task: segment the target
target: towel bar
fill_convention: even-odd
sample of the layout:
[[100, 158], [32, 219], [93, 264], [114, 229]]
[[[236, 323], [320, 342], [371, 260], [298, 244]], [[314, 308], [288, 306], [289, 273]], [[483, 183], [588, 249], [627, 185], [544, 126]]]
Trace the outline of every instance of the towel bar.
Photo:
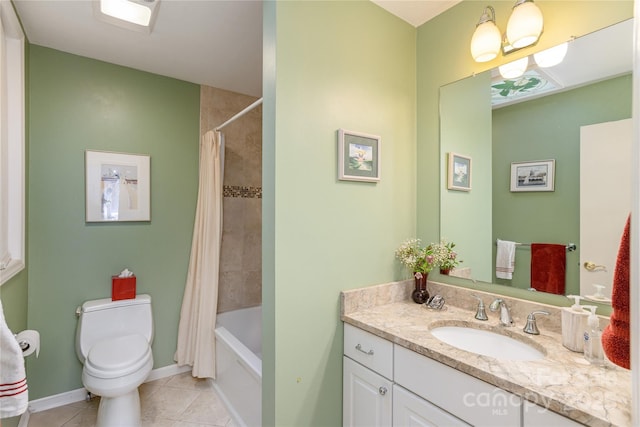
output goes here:
[[[573, 243], [569, 243], [565, 245], [566, 250], [570, 252], [574, 251], [577, 249], [577, 245]], [[530, 243], [525, 243], [515, 242], [515, 245], [518, 246], [529, 246], [532, 244]]]

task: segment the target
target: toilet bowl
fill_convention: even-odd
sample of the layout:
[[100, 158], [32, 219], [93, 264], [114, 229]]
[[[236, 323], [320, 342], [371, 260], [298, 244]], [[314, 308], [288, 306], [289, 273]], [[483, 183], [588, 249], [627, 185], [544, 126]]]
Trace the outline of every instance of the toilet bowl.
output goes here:
[[141, 425], [140, 402], [138, 388], [150, 374], [153, 366], [153, 357], [150, 345], [153, 335], [150, 299], [147, 295], [140, 295], [134, 300], [111, 301], [110, 299], [87, 301], [79, 311], [79, 319], [76, 340], [76, 348], [79, 359], [83, 362], [82, 383], [88, 391], [101, 397], [96, 427], [137, 427]]

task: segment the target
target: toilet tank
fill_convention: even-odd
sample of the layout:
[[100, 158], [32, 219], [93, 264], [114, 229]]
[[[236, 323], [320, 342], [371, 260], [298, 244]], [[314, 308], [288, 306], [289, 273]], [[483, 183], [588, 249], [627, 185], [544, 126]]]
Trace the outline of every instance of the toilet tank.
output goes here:
[[76, 348], [77, 356], [83, 363], [89, 351], [94, 344], [101, 340], [131, 334], [139, 334], [145, 337], [151, 344], [154, 332], [151, 305], [151, 296], [142, 294], [133, 299], [113, 301], [109, 298], [88, 301], [76, 310], [79, 316], [76, 333]]

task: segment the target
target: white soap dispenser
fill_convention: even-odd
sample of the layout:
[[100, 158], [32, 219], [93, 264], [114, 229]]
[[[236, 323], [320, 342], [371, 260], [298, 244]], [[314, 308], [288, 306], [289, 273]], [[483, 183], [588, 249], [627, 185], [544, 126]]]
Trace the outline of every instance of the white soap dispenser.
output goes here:
[[606, 297], [603, 292], [605, 286], [600, 284], [593, 284], [593, 285], [596, 290], [594, 296], [595, 298], [600, 299], [606, 299]]
[[579, 302], [582, 297], [578, 295], [567, 295], [567, 298], [574, 299], [574, 304], [570, 307], [563, 307], [561, 311], [562, 340], [565, 347], [572, 351], [579, 352], [583, 352], [584, 348], [584, 333], [587, 329], [587, 319], [589, 315], [589, 312], [583, 309]]
[[584, 353], [585, 359], [594, 365], [600, 366], [604, 365], [605, 362], [601, 339], [602, 332], [599, 325], [599, 320], [596, 314], [597, 306], [584, 306], [592, 311], [588, 318], [588, 325], [587, 329], [584, 333]]

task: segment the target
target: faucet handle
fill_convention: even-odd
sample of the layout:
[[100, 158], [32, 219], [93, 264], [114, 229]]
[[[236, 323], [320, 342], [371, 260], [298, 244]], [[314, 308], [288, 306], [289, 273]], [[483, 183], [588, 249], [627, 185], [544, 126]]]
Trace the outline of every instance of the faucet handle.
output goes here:
[[537, 326], [535, 315], [540, 314], [549, 315], [550, 313], [546, 311], [534, 311], [528, 315], [526, 323], [524, 328], [523, 329], [524, 332], [529, 334], [538, 335], [540, 334], [539, 330]]
[[475, 319], [479, 320], [484, 321], [488, 320], [488, 317], [486, 313], [483, 301], [480, 297], [474, 294], [471, 295], [480, 301], [478, 302], [477, 311], [475, 315]]
[[498, 310], [504, 302], [505, 301], [500, 298], [497, 298], [490, 304], [489, 309], [493, 312], [494, 312]]

